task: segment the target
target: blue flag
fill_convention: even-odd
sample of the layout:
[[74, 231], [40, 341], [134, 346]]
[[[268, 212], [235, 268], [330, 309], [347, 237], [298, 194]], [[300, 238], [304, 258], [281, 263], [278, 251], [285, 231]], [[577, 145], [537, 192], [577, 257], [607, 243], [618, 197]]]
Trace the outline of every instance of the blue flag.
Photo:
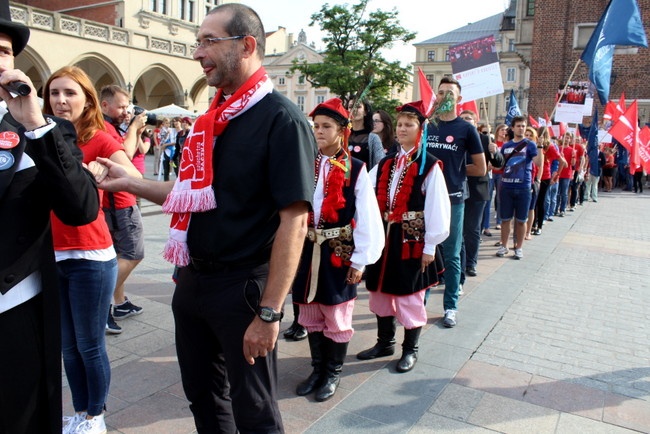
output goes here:
[[647, 39], [636, 0], [611, 0], [598, 23], [580, 58], [589, 66], [589, 79], [596, 87], [601, 104], [605, 105], [609, 98], [611, 70], [615, 46], [620, 45], [648, 47]]
[[597, 106], [594, 114], [592, 117], [592, 122], [590, 128], [589, 127], [588, 140], [586, 150], [590, 166], [590, 174], [594, 176], [599, 176], [600, 174], [598, 160], [599, 151], [598, 144], [598, 111]]
[[521, 116], [522, 114], [515, 96], [514, 94], [514, 90], [511, 90], [511, 92], [508, 104], [507, 113], [505, 121], [505, 125], [511, 126], [512, 119], [516, 116]]

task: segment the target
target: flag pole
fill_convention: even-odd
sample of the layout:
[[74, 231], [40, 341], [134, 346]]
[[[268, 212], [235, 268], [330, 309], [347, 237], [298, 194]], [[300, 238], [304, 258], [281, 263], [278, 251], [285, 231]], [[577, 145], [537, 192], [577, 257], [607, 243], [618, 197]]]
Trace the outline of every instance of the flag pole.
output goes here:
[[580, 63], [581, 59], [579, 58], [576, 63], [568, 79], [565, 84], [565, 85], [557, 100], [550, 116], [551, 121], [552, 120], [556, 111], [557, 107], [565, 93], [571, 80], [577, 69]]
[[481, 102], [482, 108], [481, 106], [481, 111], [484, 112], [484, 118], [485, 122], [488, 127], [488, 131], [490, 128], [489, 129], [490, 122], [488, 118], [489, 115], [487, 110], [487, 106], [485, 103], [485, 98], [483, 97], [481, 98]]

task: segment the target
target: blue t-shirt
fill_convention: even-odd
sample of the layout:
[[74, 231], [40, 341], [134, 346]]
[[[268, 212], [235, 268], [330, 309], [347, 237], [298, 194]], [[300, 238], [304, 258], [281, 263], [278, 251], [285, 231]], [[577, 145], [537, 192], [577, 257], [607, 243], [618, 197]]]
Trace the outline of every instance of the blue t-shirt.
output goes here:
[[[501, 181], [501, 187], [519, 189], [530, 189], [532, 184], [532, 160], [538, 154], [536, 144], [529, 140], [524, 138], [523, 140], [518, 142], [510, 141], [504, 144], [501, 149], [504, 156], [507, 160], [503, 173]], [[515, 149], [524, 143], [525, 145], [519, 150]]]
[[442, 161], [443, 165], [443, 172], [451, 204], [460, 204], [469, 196], [466, 181], [466, 155], [483, 154], [483, 149], [478, 132], [474, 126], [458, 117], [451, 121], [437, 121], [437, 125], [429, 122], [427, 132], [427, 147], [429, 152]]

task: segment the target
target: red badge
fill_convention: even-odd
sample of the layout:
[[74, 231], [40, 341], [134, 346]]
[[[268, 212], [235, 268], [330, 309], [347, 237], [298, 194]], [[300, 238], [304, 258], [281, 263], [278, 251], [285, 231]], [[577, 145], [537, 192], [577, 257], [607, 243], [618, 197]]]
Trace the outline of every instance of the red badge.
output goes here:
[[454, 141], [454, 137], [450, 135], [451, 136], [447, 136], [445, 140], [446, 140], [447, 143], [452, 143]]
[[0, 149], [11, 149], [15, 147], [20, 143], [20, 139], [17, 133], [10, 131], [0, 132]]

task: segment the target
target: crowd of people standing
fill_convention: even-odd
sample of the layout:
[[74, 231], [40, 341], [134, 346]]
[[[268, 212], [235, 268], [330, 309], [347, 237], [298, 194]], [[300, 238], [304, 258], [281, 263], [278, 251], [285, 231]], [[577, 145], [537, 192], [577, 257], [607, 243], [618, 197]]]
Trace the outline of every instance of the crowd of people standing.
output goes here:
[[[17, 234], [2, 232], [12, 249], [0, 255], [3, 277], [0, 289], [0, 328], [19, 332], [0, 334], [2, 347], [17, 349], [0, 359], [0, 432], [106, 433], [104, 418], [111, 375], [104, 334], [121, 332], [115, 321], [143, 313], [124, 293], [124, 282], [145, 255], [138, 196], [159, 204], [172, 217], [164, 257], [176, 266], [173, 310], [178, 361], [184, 390], [199, 432], [285, 432], [277, 400], [277, 343], [285, 300], [291, 292], [295, 319], [285, 338], [309, 341], [312, 372], [296, 386], [296, 394], [324, 402], [336, 394], [353, 329], [352, 320], [358, 287], [364, 278], [371, 312], [376, 316], [377, 344], [355, 355], [362, 361], [394, 355], [397, 323], [405, 327], [401, 356], [394, 366], [398, 373], [409, 373], [417, 363], [421, 330], [428, 320], [426, 306], [430, 289], [443, 282], [442, 325], [451, 329], [459, 323], [458, 303], [466, 277], [476, 276], [481, 236], [491, 237], [490, 203], [495, 202], [499, 257], [508, 256], [511, 228], [514, 233], [513, 257], [522, 261], [524, 241], [542, 233], [543, 222], [564, 216], [588, 199], [597, 202], [600, 176], [608, 192], [617, 173], [630, 172], [620, 147], [604, 148], [593, 159], [578, 136], [568, 132], [556, 142], [545, 129], [533, 130], [522, 116], [496, 128], [494, 138], [472, 111], [456, 112], [462, 97], [461, 83], [447, 76], [439, 82], [434, 101], [413, 101], [396, 108], [394, 113], [375, 111], [364, 98], [352, 98], [347, 105], [337, 97], [321, 103], [310, 113], [313, 129], [295, 104], [276, 91], [263, 66], [265, 34], [260, 18], [251, 8], [234, 2], [211, 9], [199, 29], [193, 57], [200, 62], [209, 85], [218, 89], [209, 109], [194, 122], [188, 118], [160, 119], [154, 131], [148, 132], [145, 113], [129, 113], [128, 92], [112, 84], [96, 92], [87, 74], [78, 67], [64, 67], [53, 73], [44, 86], [44, 109], [40, 111], [31, 80], [13, 67], [13, 59], [27, 44], [29, 29], [11, 21], [6, 0], [0, 9], [0, 85], [23, 80], [32, 94], [16, 96], [1, 88], [1, 127], [7, 141], [0, 180], [0, 217], [18, 227]], [[61, 417], [61, 356], [75, 413]], [[640, 168], [625, 179], [625, 187], [642, 193], [644, 172]], [[154, 150], [154, 175], [162, 179], [146, 179], [143, 161], [150, 143]]]

